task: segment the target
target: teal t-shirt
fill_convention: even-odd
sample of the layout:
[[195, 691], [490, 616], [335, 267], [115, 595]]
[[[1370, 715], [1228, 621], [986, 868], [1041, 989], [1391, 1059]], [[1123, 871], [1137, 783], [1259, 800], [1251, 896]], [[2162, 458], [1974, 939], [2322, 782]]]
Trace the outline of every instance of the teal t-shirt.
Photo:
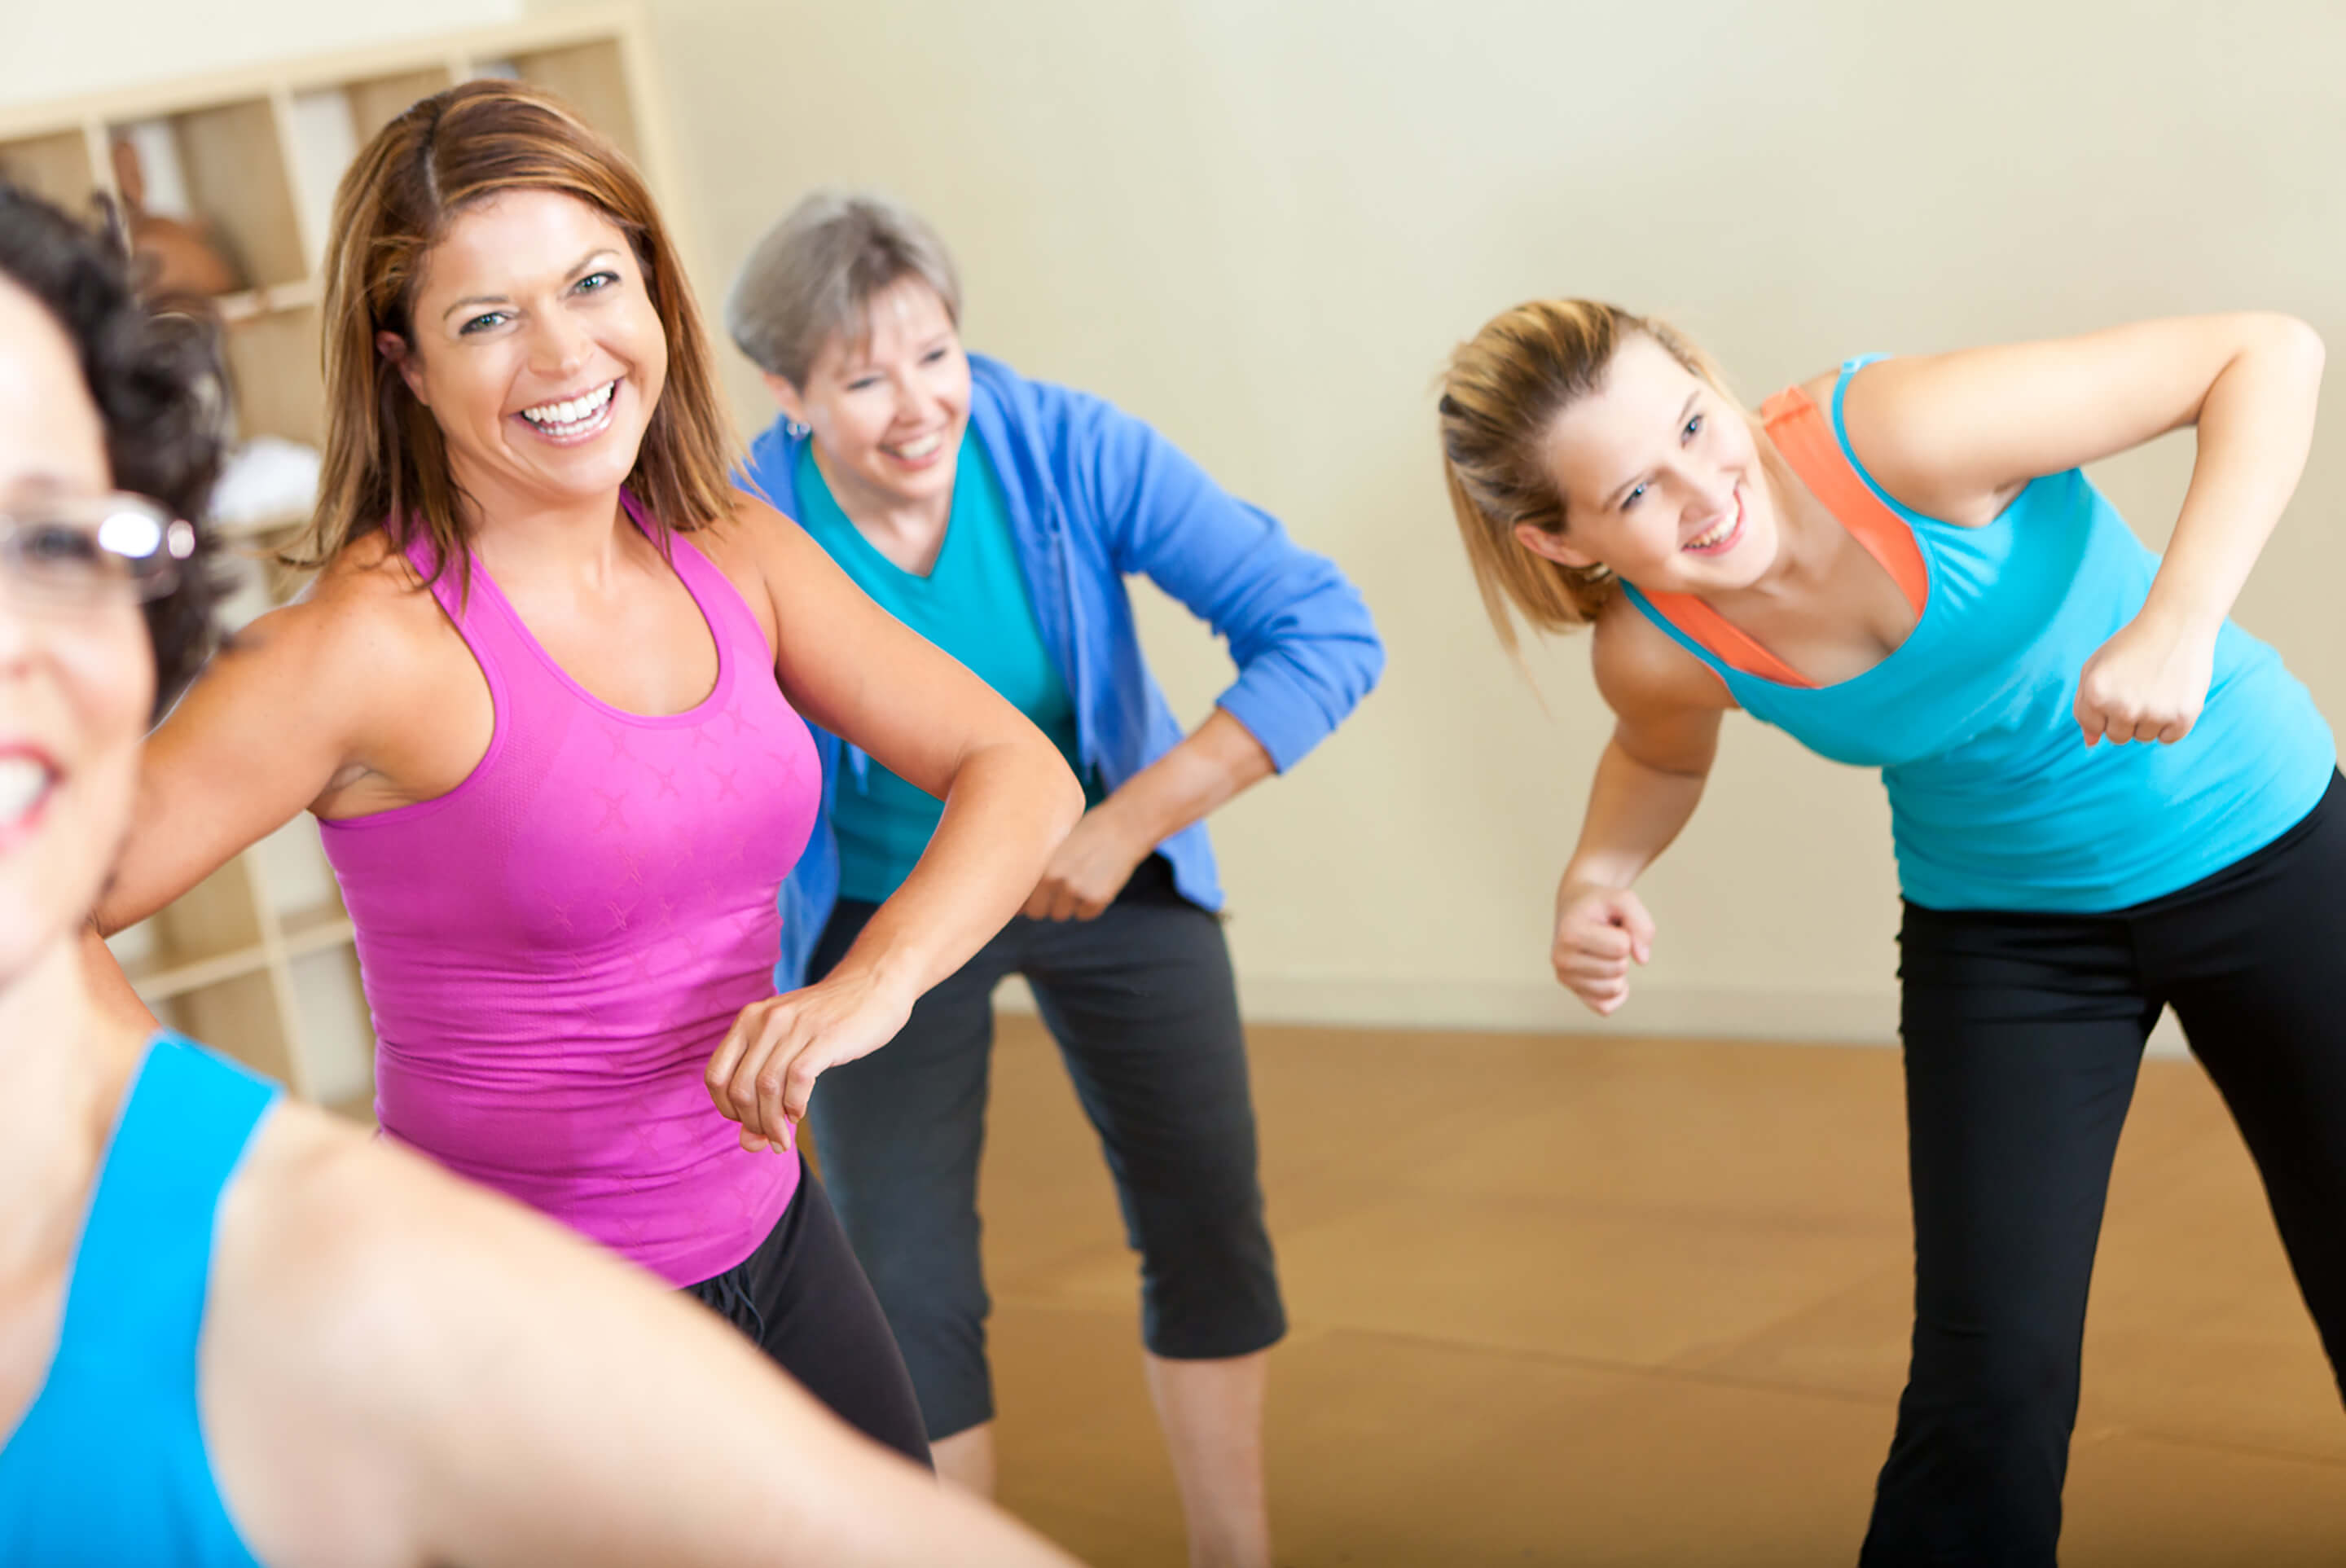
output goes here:
[[[801, 524], [860, 587], [881, 606], [971, 670], [1022, 712], [1053, 740], [1079, 777], [1083, 777], [1073, 701], [1063, 677], [1044, 646], [1019, 564], [1003, 487], [973, 433], [964, 432], [948, 523], [937, 558], [926, 577], [902, 570], [863, 537], [834, 500], [814, 460], [811, 442], [801, 449], [794, 475]], [[892, 894], [926, 848], [943, 811], [940, 802], [873, 761], [860, 782], [852, 771], [840, 778], [831, 817], [841, 852], [841, 897], [876, 903]], [[1098, 793], [1086, 777], [1086, 797], [1096, 804]]]

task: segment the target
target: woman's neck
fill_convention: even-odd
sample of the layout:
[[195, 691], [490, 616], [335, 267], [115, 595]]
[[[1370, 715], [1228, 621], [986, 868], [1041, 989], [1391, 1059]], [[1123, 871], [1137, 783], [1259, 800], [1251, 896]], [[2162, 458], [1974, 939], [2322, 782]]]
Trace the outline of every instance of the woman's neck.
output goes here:
[[55, 941], [27, 969], [0, 981], [0, 1279], [72, 1250], [126, 1086], [139, 1060], [143, 1033], [103, 1016], [93, 1004], [83, 979], [77, 931]]
[[473, 552], [486, 563], [502, 585], [526, 577], [581, 578], [598, 586], [607, 581], [636, 531], [627, 515], [617, 490], [584, 497], [535, 495], [470, 483], [460, 466], [453, 477], [465, 497]]

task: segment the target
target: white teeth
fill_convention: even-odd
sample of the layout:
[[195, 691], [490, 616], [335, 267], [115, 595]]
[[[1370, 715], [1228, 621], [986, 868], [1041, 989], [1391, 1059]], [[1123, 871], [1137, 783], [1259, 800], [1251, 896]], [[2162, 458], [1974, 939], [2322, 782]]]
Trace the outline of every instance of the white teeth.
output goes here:
[[1731, 531], [1734, 520], [1730, 518], [1713, 529], [1691, 541], [1686, 547], [1689, 549], [1702, 549], [1711, 547], [1725, 539]]
[[12, 757], [0, 759], [0, 824], [14, 822], [27, 814], [46, 794], [51, 782], [50, 770], [29, 758]]
[[897, 455], [907, 460], [916, 461], [930, 455], [939, 449], [942, 444], [943, 435], [939, 433], [924, 437], [915, 442], [900, 446], [894, 449]]
[[617, 385], [616, 381], [579, 398], [523, 410], [523, 417], [536, 424], [558, 426], [580, 423], [598, 412], [608, 402]]

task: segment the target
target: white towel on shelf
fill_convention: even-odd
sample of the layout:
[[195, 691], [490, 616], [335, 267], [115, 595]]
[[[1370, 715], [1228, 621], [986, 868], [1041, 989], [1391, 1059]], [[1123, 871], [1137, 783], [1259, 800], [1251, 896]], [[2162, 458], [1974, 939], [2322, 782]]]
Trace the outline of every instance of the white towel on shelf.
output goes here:
[[307, 521], [314, 508], [321, 464], [321, 453], [308, 445], [262, 434], [241, 443], [225, 465], [210, 498], [211, 524], [231, 535]]

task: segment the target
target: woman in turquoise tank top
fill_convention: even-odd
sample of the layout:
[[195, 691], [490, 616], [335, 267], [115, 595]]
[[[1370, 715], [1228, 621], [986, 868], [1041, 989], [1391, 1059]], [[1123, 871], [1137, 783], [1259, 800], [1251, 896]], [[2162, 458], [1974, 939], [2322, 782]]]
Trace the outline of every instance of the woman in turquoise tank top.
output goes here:
[[215, 354], [202, 331], [139, 309], [119, 247], [0, 182], [0, 1563], [57, 1568], [240, 1568], [335, 1563], [464, 1564], [1066, 1564], [1059, 1553], [846, 1429], [716, 1319], [548, 1224], [302, 1105], [199, 1045], [121, 1023], [92, 994], [81, 965], [80, 933], [133, 818], [143, 730], [186, 683], [209, 645], [209, 547], [194, 525], [219, 468]]
[[[1541, 632], [1591, 626], [1596, 683], [1617, 718], [1557, 900], [1556, 974], [1600, 1015], [1621, 1008], [1657, 931], [1632, 884], [1686, 824], [1701, 795], [1725, 712], [1739, 707], [1831, 759], [1882, 770], [1904, 899], [1901, 975], [1917, 1274], [1912, 1364], [1862, 1560], [1865, 1564], [2054, 1563], [2088, 1280], [2115, 1145], [2148, 1031], [2169, 1004], [2243, 1130], [2333, 1368], [2346, 1357], [2346, 1025], [2326, 983], [2346, 942], [2346, 823], [2330, 728], [2273, 651], [2227, 619], [2234, 599], [2295, 485], [2310, 444], [2323, 351], [2309, 327], [2283, 316], [2236, 315], [2148, 322], [2072, 340], [1845, 366], [1744, 412], [1704, 355], [1663, 324], [1586, 300], [1548, 300], [1504, 312], [1453, 356], [1438, 412], [1456, 521], [1494, 625], [1512, 647], [1511, 608]], [[2199, 436], [2195, 473], [2164, 560], [2142, 546], [2078, 468], [2188, 425]]]
[[[958, 660], [1048, 735], [1085, 784], [1088, 809], [995, 938], [920, 1003], [888, 1047], [829, 1075], [810, 1114], [841, 1216], [903, 1350], [941, 1474], [983, 1492], [994, 1484], [993, 1403], [977, 1196], [997, 983], [1013, 972], [1026, 979], [1106, 1153], [1140, 1269], [1144, 1366], [1178, 1480], [1194, 1563], [1203, 1568], [1262, 1568], [1272, 1560], [1261, 1459], [1268, 1350], [1286, 1327], [1260, 1189], [1246, 1053], [1206, 817], [1241, 791], [1295, 765], [1342, 720], [1377, 678], [1383, 653], [1362, 597], [1332, 563], [1294, 544], [1276, 519], [1229, 494], [1161, 433], [1096, 395], [1034, 380], [962, 345], [959, 276], [941, 239], [921, 218], [882, 196], [824, 191], [807, 196], [755, 248], [729, 290], [727, 322], [780, 402], [782, 415], [753, 443], [744, 482], [806, 531], [878, 604]], [[942, 840], [934, 793], [825, 739], [822, 806], [809, 849], [786, 884], [782, 986], [839, 964]], [[1148, 672], [1126, 584], [1144, 575], [1224, 638], [1238, 669], [1204, 721], [1186, 730]]]

